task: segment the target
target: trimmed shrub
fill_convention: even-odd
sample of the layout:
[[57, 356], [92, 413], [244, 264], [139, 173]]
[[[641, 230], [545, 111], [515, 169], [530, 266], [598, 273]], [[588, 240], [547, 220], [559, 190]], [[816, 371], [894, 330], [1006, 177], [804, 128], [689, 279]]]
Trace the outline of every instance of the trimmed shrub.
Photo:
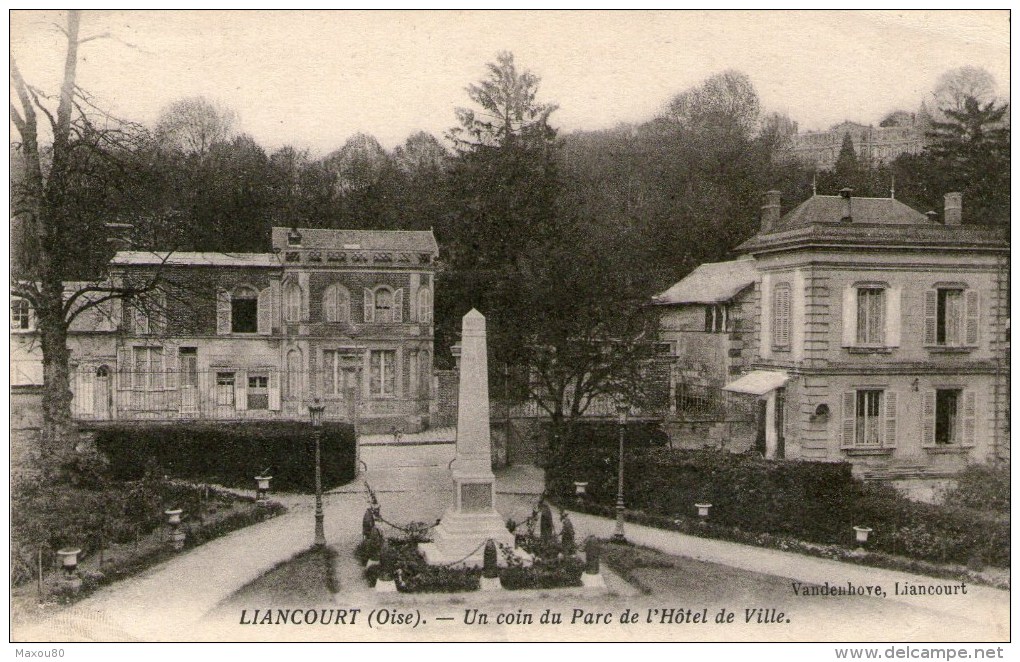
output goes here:
[[1003, 514], [1010, 514], [1010, 471], [1008, 463], [982, 465], [974, 464], [968, 466], [956, 476], [956, 487], [948, 492], [942, 502], [949, 506], [988, 510]]
[[[818, 544], [853, 546], [853, 525], [870, 526], [874, 531], [867, 548], [942, 563], [966, 563], [1009, 567], [1009, 517], [962, 508], [912, 502], [886, 486], [865, 484], [852, 476], [849, 463], [772, 460], [715, 450], [694, 451], [655, 448], [630, 450], [625, 457], [625, 498], [627, 508], [672, 520], [689, 516], [696, 502], [712, 502], [712, 521], [715, 526], [758, 534], [790, 537]], [[562, 504], [574, 503], [573, 481], [587, 481], [592, 506], [611, 507], [615, 500], [619, 451], [605, 444], [582, 449], [574, 447], [561, 454], [560, 461], [546, 470], [547, 491]]]
[[[191, 480], [218, 483], [232, 487], [253, 488], [253, 477], [268, 469], [273, 476], [275, 491], [310, 493], [314, 491], [314, 429], [310, 424], [295, 422], [245, 422], [225, 424], [205, 423], [186, 423], [142, 425], [135, 424], [105, 427], [97, 432], [96, 446], [107, 459], [112, 477], [116, 480], [136, 480], [153, 473]], [[352, 426], [344, 424], [327, 423], [322, 425], [321, 458], [323, 488], [328, 489], [350, 481], [355, 475], [355, 440]]]

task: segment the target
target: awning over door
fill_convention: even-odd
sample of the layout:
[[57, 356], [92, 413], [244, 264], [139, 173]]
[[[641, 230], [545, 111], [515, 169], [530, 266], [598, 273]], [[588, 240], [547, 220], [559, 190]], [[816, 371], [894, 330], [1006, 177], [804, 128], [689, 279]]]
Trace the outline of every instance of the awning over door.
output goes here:
[[749, 373], [724, 386], [723, 390], [760, 396], [764, 395], [778, 388], [785, 386], [790, 378], [786, 372], [778, 371], [757, 370]]

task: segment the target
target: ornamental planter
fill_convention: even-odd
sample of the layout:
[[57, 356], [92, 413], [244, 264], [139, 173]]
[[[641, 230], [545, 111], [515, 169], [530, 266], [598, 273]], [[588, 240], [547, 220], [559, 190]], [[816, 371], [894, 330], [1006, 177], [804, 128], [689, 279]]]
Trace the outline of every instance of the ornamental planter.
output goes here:
[[868, 540], [869, 535], [872, 531], [872, 528], [855, 526], [853, 528], [855, 532], [856, 541], [863, 546]]
[[176, 526], [181, 523], [181, 519], [182, 509], [168, 509], [164, 511], [166, 516], [168, 517], [168, 524], [172, 526]]
[[699, 503], [694, 505], [696, 506], [698, 512], [698, 516], [704, 520], [709, 516], [709, 511], [713, 504], [707, 503]]
[[265, 502], [270, 488], [270, 481], [272, 480], [272, 476], [256, 476], [254, 479], [257, 485], [256, 498], [256, 502]]
[[586, 489], [589, 483], [587, 482], [574, 482], [575, 490], [575, 494], [580, 497], [586, 494]]
[[76, 571], [78, 562], [78, 556], [81, 552], [80, 548], [68, 548], [58, 550], [57, 554], [61, 559], [61, 563], [66, 577], [70, 577], [74, 575]]

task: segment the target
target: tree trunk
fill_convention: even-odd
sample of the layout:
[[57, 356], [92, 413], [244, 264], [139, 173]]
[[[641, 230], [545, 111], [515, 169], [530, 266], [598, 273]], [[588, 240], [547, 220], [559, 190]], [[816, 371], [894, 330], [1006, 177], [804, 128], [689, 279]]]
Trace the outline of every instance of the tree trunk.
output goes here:
[[70, 352], [67, 346], [67, 326], [62, 312], [63, 298], [63, 289], [60, 281], [43, 283], [42, 300], [38, 311], [43, 361], [44, 388], [42, 401], [43, 409], [42, 453], [45, 467], [56, 470], [73, 455], [75, 449], [76, 433], [71, 414], [72, 394], [70, 388]]

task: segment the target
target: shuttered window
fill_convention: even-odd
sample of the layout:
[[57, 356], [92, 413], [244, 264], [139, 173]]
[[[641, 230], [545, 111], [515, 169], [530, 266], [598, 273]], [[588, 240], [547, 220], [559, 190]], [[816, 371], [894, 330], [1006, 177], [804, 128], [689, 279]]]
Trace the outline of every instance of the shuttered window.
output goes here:
[[334, 284], [327, 287], [323, 295], [322, 307], [323, 315], [323, 321], [330, 323], [345, 323], [349, 321], [350, 317], [350, 296], [347, 290], [340, 285]]
[[975, 442], [977, 404], [975, 390], [951, 389], [933, 389], [924, 394], [922, 406], [922, 444], [927, 447], [962, 446], [973, 446]]
[[772, 341], [775, 348], [788, 348], [790, 344], [791, 310], [791, 286], [785, 282], [775, 286], [773, 294], [773, 335]]
[[885, 345], [885, 290], [880, 288], [857, 288], [857, 328], [856, 339], [858, 345]]
[[302, 293], [300, 287], [297, 283], [291, 282], [284, 287], [284, 311], [285, 321], [293, 323], [301, 320]]
[[964, 346], [974, 346], [978, 344], [980, 323], [980, 296], [978, 291], [960, 288], [938, 288], [926, 292], [924, 306], [925, 323], [924, 330], [924, 344], [931, 346], [957, 347]]
[[883, 389], [862, 389], [844, 392], [842, 400], [841, 447], [846, 448], [892, 448], [896, 446], [897, 434], [898, 396], [896, 392]]
[[424, 288], [419, 289], [417, 306], [418, 310], [418, 320], [420, 323], [427, 324], [432, 322], [432, 299], [431, 292], [428, 288]]

